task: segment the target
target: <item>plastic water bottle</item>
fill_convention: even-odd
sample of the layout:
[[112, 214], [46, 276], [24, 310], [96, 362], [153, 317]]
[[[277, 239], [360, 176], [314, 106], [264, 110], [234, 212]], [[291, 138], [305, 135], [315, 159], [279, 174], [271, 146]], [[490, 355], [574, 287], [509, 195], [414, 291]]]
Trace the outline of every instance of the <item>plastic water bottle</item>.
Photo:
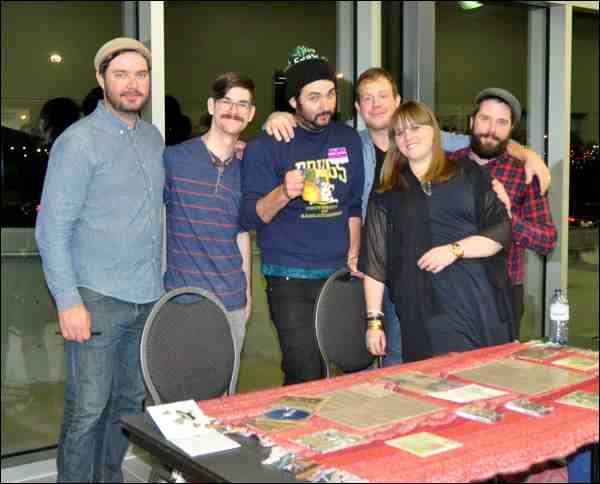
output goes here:
[[569, 304], [567, 298], [563, 293], [561, 289], [555, 289], [554, 294], [550, 302], [550, 341], [556, 344], [563, 345], [567, 344], [568, 340], [569, 314]]

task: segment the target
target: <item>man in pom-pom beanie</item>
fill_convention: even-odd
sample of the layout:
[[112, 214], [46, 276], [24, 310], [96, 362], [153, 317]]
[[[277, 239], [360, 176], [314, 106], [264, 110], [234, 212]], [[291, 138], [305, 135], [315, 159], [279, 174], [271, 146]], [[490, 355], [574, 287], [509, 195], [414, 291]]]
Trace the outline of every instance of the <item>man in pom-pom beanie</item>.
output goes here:
[[267, 281], [267, 295], [271, 317], [278, 333], [282, 354], [282, 366], [285, 376], [284, 384], [291, 384], [323, 378], [324, 370], [314, 332], [313, 318], [315, 301], [326, 279], [337, 270], [345, 266], [355, 272], [360, 245], [361, 207], [364, 173], [360, 136], [350, 127], [333, 121], [336, 105], [336, 80], [334, 68], [313, 49], [300, 45], [288, 59], [286, 96], [294, 110], [298, 127], [296, 136], [290, 143], [280, 142], [264, 133], [248, 143], [244, 153], [240, 223], [246, 229], [256, 229], [258, 244], [261, 250], [262, 271]]

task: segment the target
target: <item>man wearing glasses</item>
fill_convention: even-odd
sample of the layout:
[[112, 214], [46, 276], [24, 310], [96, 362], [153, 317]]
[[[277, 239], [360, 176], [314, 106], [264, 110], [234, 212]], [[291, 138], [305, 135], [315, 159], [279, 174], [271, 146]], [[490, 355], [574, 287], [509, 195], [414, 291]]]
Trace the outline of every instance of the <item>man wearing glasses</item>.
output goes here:
[[[234, 148], [240, 135], [254, 117], [255, 111], [254, 103], [255, 89], [252, 79], [237, 73], [227, 73], [218, 77], [212, 86], [212, 92], [207, 104], [209, 113], [212, 117], [210, 128], [204, 135], [167, 148], [164, 157], [166, 174], [165, 197], [167, 220], [167, 269], [164, 280], [166, 291], [186, 286], [200, 287], [214, 294], [227, 309], [236, 351], [240, 356], [245, 334], [245, 325], [250, 316], [251, 304], [251, 255], [249, 234], [238, 226], [238, 218], [241, 188], [240, 160], [236, 159]], [[235, 390], [239, 368], [235, 368], [230, 390]], [[193, 296], [178, 297], [176, 302], [192, 302]]]
[[280, 142], [264, 133], [249, 142], [244, 152], [243, 171], [243, 197], [240, 212], [240, 222], [246, 229], [256, 229], [258, 244], [261, 250], [262, 271], [267, 281], [267, 295], [271, 318], [277, 330], [282, 352], [282, 365], [285, 376], [284, 384], [291, 384], [323, 378], [324, 372], [314, 333], [313, 314], [315, 301], [327, 277], [345, 265], [355, 271], [359, 251], [361, 219], [361, 197], [363, 186], [363, 164], [360, 138], [354, 129], [332, 121], [336, 106], [335, 74], [331, 66], [312, 49], [301, 46], [290, 56], [287, 71], [286, 97], [294, 110], [298, 125], [296, 137], [289, 143]]

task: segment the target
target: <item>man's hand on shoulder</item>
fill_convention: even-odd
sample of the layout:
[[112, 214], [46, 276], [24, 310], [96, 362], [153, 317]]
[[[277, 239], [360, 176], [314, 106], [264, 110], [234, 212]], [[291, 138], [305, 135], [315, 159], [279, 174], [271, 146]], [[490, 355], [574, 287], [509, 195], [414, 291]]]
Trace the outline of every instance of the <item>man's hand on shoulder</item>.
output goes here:
[[509, 143], [507, 148], [509, 155], [519, 159], [524, 163], [526, 177], [525, 184], [530, 184], [533, 180], [534, 176], [538, 178], [542, 195], [546, 193], [551, 183], [551, 174], [543, 159], [534, 151], [511, 140]]
[[544, 195], [550, 187], [551, 181], [551, 173], [544, 161], [537, 153], [532, 150], [527, 149], [528, 153], [525, 163], [526, 184], [530, 184], [536, 175], [539, 181], [541, 194]]
[[88, 340], [91, 336], [91, 317], [89, 312], [85, 307], [83, 303], [78, 305], [58, 312], [59, 317], [60, 331], [65, 339], [80, 342]]
[[237, 159], [241, 160], [243, 159], [244, 151], [247, 143], [241, 140], [239, 140], [235, 143], [234, 148], [234, 154]]
[[267, 134], [274, 137], [278, 142], [283, 140], [287, 143], [294, 138], [294, 129], [297, 125], [295, 118], [291, 113], [285, 112], [273, 112], [268, 117], [264, 127]]

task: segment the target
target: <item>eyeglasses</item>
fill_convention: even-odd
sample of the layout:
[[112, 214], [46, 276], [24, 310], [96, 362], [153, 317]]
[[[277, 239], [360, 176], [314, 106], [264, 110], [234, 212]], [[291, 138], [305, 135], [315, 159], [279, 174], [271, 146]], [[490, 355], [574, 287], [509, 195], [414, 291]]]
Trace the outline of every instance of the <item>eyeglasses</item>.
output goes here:
[[410, 133], [413, 134], [417, 133], [417, 132], [423, 128], [429, 127], [428, 126], [428, 125], [417, 124], [413, 124], [413, 125], [405, 127], [404, 129], [402, 128], [397, 128], [393, 131], [396, 137], [401, 137]]
[[224, 97], [218, 100], [222, 105], [222, 106], [228, 110], [232, 110], [234, 106], [237, 108], [238, 112], [243, 113], [247, 113], [250, 109], [252, 107], [252, 103], [248, 101], [235, 101], [227, 97]]

